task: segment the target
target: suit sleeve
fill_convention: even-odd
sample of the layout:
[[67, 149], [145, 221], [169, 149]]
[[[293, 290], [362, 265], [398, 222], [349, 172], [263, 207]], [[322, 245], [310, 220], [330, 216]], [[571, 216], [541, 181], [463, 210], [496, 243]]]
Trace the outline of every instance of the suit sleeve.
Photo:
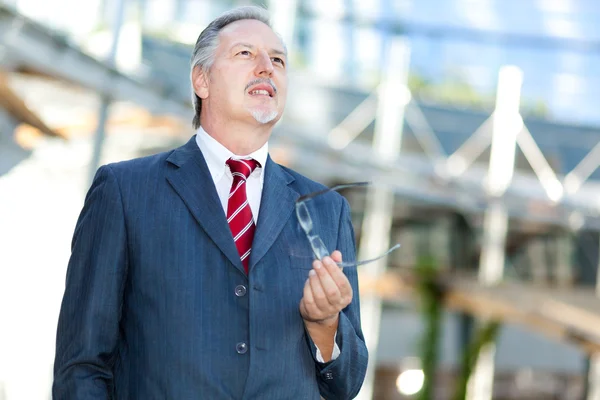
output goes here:
[[[336, 339], [336, 343], [339, 347], [341, 353], [336, 359], [324, 364], [314, 360], [317, 367], [317, 377], [321, 395], [326, 399], [351, 399], [357, 395], [365, 378], [368, 359], [368, 353], [360, 323], [360, 309], [358, 279], [356, 268], [343, 268], [353, 288], [353, 300], [340, 314]], [[344, 198], [340, 217], [337, 249], [340, 250], [345, 260], [354, 260], [356, 251], [354, 232], [351, 220], [349, 206]], [[306, 335], [311, 342], [310, 335]], [[314, 349], [314, 344], [310, 347]]]
[[113, 385], [113, 375], [112, 368], [116, 358], [122, 297], [127, 269], [126, 229], [121, 194], [115, 175], [108, 165], [99, 169], [89, 190], [74, 232], [71, 256], [67, 270], [66, 285], [58, 322], [54, 370], [53, 399], [112, 399]]

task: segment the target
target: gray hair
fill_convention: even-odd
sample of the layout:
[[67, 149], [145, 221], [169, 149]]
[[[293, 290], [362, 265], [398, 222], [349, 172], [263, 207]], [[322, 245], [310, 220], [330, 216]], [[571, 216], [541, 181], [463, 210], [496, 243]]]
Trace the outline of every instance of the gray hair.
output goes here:
[[[202, 31], [197, 40], [191, 59], [191, 64], [190, 79], [195, 68], [200, 67], [203, 73], [207, 74], [214, 61], [215, 53], [219, 44], [219, 33], [223, 28], [232, 23], [241, 20], [257, 20], [272, 28], [267, 10], [256, 6], [243, 6], [231, 10], [224, 13], [214, 20]], [[201, 100], [194, 91], [192, 81], [192, 98], [195, 114], [192, 122], [194, 129], [198, 129], [200, 125]]]

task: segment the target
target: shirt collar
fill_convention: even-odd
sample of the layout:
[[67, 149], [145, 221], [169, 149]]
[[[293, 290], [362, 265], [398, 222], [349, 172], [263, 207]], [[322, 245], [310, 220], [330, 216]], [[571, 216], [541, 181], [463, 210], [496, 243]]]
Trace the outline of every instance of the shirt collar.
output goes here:
[[214, 182], [218, 182], [222, 177], [226, 169], [226, 161], [230, 158], [252, 158], [260, 163], [260, 167], [256, 168], [252, 175], [257, 174], [262, 178], [268, 155], [268, 142], [254, 152], [248, 155], [236, 155], [229, 150], [206, 132], [201, 126], [197, 129], [196, 142], [203, 154]]

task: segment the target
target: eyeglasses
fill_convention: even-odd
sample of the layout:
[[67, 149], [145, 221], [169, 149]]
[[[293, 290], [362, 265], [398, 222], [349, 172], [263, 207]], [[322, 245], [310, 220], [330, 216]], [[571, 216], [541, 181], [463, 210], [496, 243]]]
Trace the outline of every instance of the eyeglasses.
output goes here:
[[[296, 201], [295, 207], [297, 218], [310, 244], [312, 250], [317, 259], [322, 260], [325, 256], [329, 256], [330, 254], [322, 240], [313, 230], [313, 223], [306, 202], [318, 196], [331, 191], [337, 191], [342, 189], [369, 185], [369, 182], [359, 182], [347, 184], [339, 185], [319, 191], [300, 196]], [[373, 262], [386, 256], [401, 246], [397, 244], [381, 255], [371, 259], [361, 261], [349, 262], [338, 262], [337, 265], [341, 267], [355, 267]]]

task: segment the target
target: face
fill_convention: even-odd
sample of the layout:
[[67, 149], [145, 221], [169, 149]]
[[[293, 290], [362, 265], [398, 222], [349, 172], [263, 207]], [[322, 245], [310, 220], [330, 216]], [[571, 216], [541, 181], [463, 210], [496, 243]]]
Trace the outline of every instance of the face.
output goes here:
[[264, 23], [254, 20], [241, 20], [230, 24], [221, 31], [214, 61], [207, 78], [197, 67], [193, 74], [193, 82], [196, 93], [202, 100], [202, 114], [209, 118], [224, 118], [242, 121], [252, 121], [262, 124], [274, 124], [282, 116], [287, 94], [287, 61], [283, 46], [278, 36]]

